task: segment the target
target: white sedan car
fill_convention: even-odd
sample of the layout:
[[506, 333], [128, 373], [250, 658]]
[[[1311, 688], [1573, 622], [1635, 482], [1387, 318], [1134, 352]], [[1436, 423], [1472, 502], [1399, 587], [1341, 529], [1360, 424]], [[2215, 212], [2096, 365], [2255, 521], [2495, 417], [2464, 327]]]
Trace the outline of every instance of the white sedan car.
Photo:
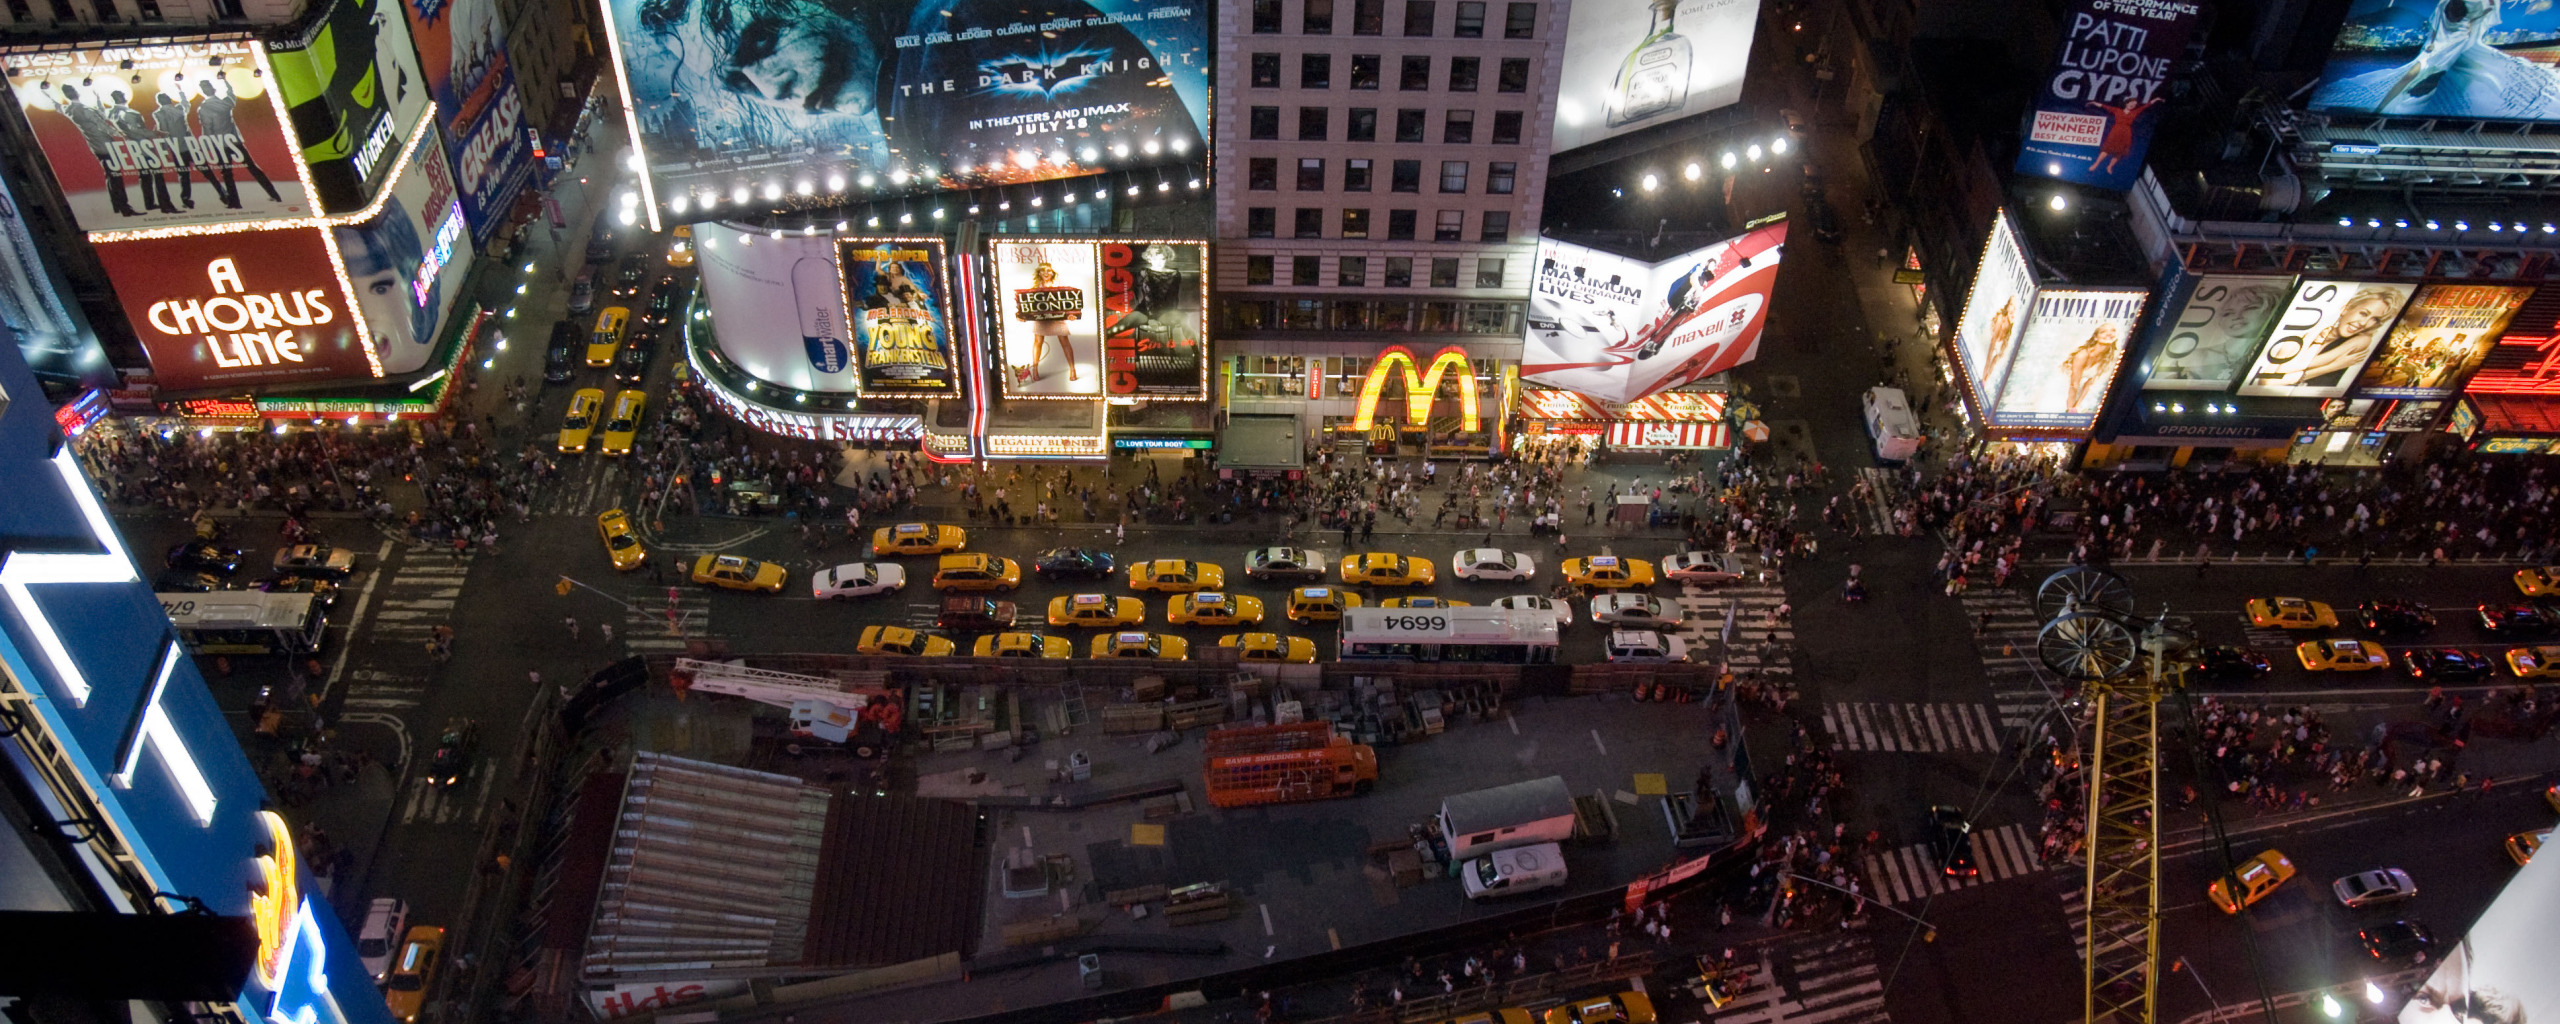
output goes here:
[[2413, 898], [2417, 895], [2417, 887], [2405, 871], [2396, 867], [2362, 872], [2337, 879], [2333, 883], [2333, 893], [2345, 907], [2361, 908]]
[[1652, 663], [1680, 662], [1688, 660], [1688, 647], [1683, 637], [1646, 630], [1627, 629], [1610, 632], [1605, 645], [1608, 661], [1615, 663]]
[[1490, 548], [1457, 551], [1451, 558], [1452, 571], [1458, 578], [1469, 580], [1504, 581], [1528, 580], [1535, 576], [1535, 565], [1527, 554]]
[[1534, 595], [1519, 595], [1496, 599], [1489, 603], [1489, 607], [1514, 610], [1550, 611], [1555, 615], [1559, 628], [1570, 626], [1573, 621], [1573, 612], [1570, 603]]
[[1700, 551], [1690, 551], [1670, 556], [1661, 562], [1661, 575], [1665, 578], [1686, 583], [1715, 584], [1732, 583], [1760, 577], [1766, 566], [1757, 554], [1727, 553]]
[[899, 592], [906, 583], [906, 570], [899, 564], [867, 562], [842, 565], [813, 573], [813, 597], [823, 600], [848, 600], [859, 597]]
[[1592, 618], [1597, 622], [1613, 625], [1668, 628], [1677, 626], [1683, 621], [1678, 606], [1648, 594], [1620, 592], [1597, 595], [1590, 600]]

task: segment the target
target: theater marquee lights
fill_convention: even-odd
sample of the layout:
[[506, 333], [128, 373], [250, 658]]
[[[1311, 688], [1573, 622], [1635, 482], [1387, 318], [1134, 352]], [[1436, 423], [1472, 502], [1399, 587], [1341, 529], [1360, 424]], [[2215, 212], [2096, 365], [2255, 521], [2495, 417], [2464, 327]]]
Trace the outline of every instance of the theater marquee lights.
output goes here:
[[1363, 381], [1355, 410], [1354, 429], [1364, 433], [1373, 427], [1376, 407], [1391, 370], [1401, 370], [1406, 390], [1407, 423], [1417, 428], [1426, 426], [1439, 383], [1453, 370], [1460, 383], [1459, 396], [1464, 431], [1475, 432], [1481, 429], [1477, 383], [1467, 352], [1458, 346], [1446, 347], [1431, 357], [1427, 371], [1418, 371], [1419, 359], [1404, 346], [1391, 346], [1383, 350]]
[[[88, 240], [94, 244], [127, 240], [220, 235], [308, 226], [329, 227], [358, 225], [374, 221], [389, 203], [421, 140], [432, 133], [415, 130], [406, 141], [390, 172], [367, 205], [359, 210], [335, 216], [316, 215], [292, 218], [275, 218], [199, 225], [87, 232]], [[430, 101], [419, 124], [431, 123], [439, 114], [436, 106]], [[308, 169], [297, 159], [294, 166], [302, 175], [306, 188], [310, 187]], [[299, 154], [300, 141], [291, 137], [291, 126], [288, 120], [284, 129]], [[265, 52], [261, 49], [258, 54], [263, 68]]]

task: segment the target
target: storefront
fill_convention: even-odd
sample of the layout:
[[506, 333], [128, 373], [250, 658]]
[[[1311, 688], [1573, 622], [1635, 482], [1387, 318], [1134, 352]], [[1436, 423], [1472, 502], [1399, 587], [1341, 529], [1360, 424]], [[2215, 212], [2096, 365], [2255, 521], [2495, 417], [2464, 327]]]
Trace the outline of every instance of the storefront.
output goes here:
[[1609, 403], [1572, 391], [1528, 385], [1521, 390], [1519, 405], [1522, 428], [1512, 450], [1527, 453], [1544, 453], [1561, 447], [1575, 453], [1601, 445], [1612, 451], [1674, 451], [1730, 448], [1733, 434], [1726, 420], [1728, 394], [1703, 387], [1663, 392], [1624, 404]]
[[2560, 397], [2509, 395], [2476, 395], [2465, 398], [2447, 421], [2445, 430], [2483, 454], [2539, 454], [2560, 450]]
[[2136, 393], [2123, 403], [2101, 443], [2091, 443], [2082, 454], [2082, 466], [2093, 469], [2160, 470], [2229, 461], [2281, 462], [2306, 430], [2316, 431], [2321, 422], [2320, 399], [2249, 398], [2166, 390]]
[[1290, 416], [1300, 419], [1322, 449], [1378, 457], [1484, 458], [1502, 449], [1504, 424], [1516, 386], [1516, 345], [1501, 354], [1452, 343], [1430, 351], [1399, 345], [1357, 347], [1360, 351], [1339, 353], [1245, 353], [1222, 359], [1221, 396], [1234, 416]]

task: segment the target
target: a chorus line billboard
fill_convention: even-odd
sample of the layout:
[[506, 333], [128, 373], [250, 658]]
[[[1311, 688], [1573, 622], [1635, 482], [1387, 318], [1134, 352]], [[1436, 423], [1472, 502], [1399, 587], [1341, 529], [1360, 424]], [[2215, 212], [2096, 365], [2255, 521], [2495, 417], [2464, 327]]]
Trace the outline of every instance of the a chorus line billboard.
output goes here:
[[2413, 292], [2415, 285], [2307, 278], [2299, 284], [2278, 317], [2275, 329], [2236, 392], [2245, 396], [2335, 398], [2344, 395]]
[[297, 227], [211, 235], [162, 237], [111, 241], [94, 246], [132, 327], [150, 359], [156, 382], [165, 391], [313, 384], [381, 377], [331, 258], [329, 228]]
[[1786, 236], [1787, 223], [1782, 220], [1669, 260], [1651, 263], [1541, 238], [1520, 369], [1523, 378], [1575, 391], [1607, 402], [1625, 403], [1709, 377], [1756, 357]]
[[1552, 150], [1560, 152], [1730, 105], [1739, 101], [1759, 7], [1758, 0], [1580, 0], [1570, 7]]
[[2560, 119], [2560, 69], [2554, 47], [2560, 40], [2560, 10], [2547, 3], [2522, 0], [2449, 0], [2437, 3], [2407, 3], [2396, 0], [2352, 0], [2309, 104], [2312, 109], [2408, 116], [2537, 121]]
[[284, 126], [287, 116], [262, 69], [266, 58], [256, 41], [198, 39], [148, 46], [7, 51], [0, 59], [8, 71], [10, 88], [77, 224], [86, 231], [109, 232], [313, 216], [315, 208]]
[[526, 132], [523, 100], [511, 68], [504, 31], [494, 0], [404, 0], [409, 22], [427, 85], [437, 105], [462, 202], [475, 244], [486, 244], [505, 223], [531, 173], [533, 145]]
[[2189, 280], [2190, 291], [2149, 355], [2145, 367], [2145, 390], [2229, 391], [2249, 364], [2293, 289], [2291, 277], [2208, 275]]
[[861, 365], [848, 330], [834, 236], [751, 232], [723, 223], [705, 223], [694, 226], [701, 291], [709, 308], [718, 348], [736, 365], [759, 380], [798, 391], [856, 393], [861, 390]]
[[957, 394], [959, 378], [951, 319], [949, 263], [945, 242], [938, 238], [846, 238], [835, 240], [854, 355], [860, 362], [861, 392], [867, 396], [945, 397]]
[[2476, 369], [2504, 333], [2514, 314], [2535, 289], [2528, 287], [2441, 284], [2424, 286], [2416, 293], [2357, 382], [2357, 396], [2408, 399], [2442, 399], [2452, 397], [2463, 379]]
[[661, 203], [680, 216], [701, 212], [706, 199], [733, 205], [748, 194], [763, 202], [766, 191], [874, 194], [950, 189], [1067, 177], [1206, 154], [1209, 0], [886, 0], [606, 0], [607, 27], [633, 126]]
[[2036, 286], [2025, 252], [2005, 209], [1997, 214], [1957, 327], [1956, 345], [1966, 374], [1982, 406], [1988, 408], [2002, 392], [2006, 371], [2025, 326]]
[[323, 209], [332, 214], [353, 213], [369, 203], [431, 99], [419, 70], [406, 19], [398, 0], [331, 0], [327, 13], [293, 39], [275, 41], [269, 46], [272, 68]]
[[2197, 0], [2076, 0], [2066, 20], [2060, 49], [2046, 79], [2016, 165], [2019, 172], [2119, 191], [2129, 189], [2139, 177], [2173, 62], [2181, 56], [2201, 11]]
[[2141, 289], [2090, 289], [2053, 287], [2037, 290], [2028, 306], [2025, 328], [1988, 417], [1994, 427], [2085, 429], [2092, 427], [2143, 311], [2149, 293]]

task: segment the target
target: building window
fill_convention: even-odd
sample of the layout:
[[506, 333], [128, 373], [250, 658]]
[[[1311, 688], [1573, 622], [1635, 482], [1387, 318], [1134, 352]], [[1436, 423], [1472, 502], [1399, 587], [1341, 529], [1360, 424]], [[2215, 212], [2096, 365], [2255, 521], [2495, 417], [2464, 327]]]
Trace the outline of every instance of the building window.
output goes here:
[[1249, 255], [1246, 260], [1246, 275], [1245, 284], [1250, 285], [1269, 285], [1273, 283], [1274, 267], [1274, 258], [1269, 255]]
[[[1476, 270], [1475, 287], [1482, 289], [1496, 289], [1503, 286], [1505, 262], [1502, 258], [1480, 258], [1476, 262]], [[1488, 224], [1494, 215], [1488, 214]]]
[[1430, 37], [1433, 33], [1433, 24], [1436, 19], [1435, 0], [1408, 0], [1405, 5], [1403, 35], [1410, 37]]
[[1418, 109], [1399, 109], [1394, 140], [1400, 143], [1419, 143], [1424, 142], [1426, 111]]
[[1374, 54], [1356, 54], [1352, 56], [1349, 88], [1356, 90], [1376, 90], [1380, 88], [1381, 68], [1382, 56]]
[[1248, 160], [1248, 190], [1263, 191], [1276, 190], [1276, 158], [1256, 157]]
[[1403, 193], [1419, 193], [1420, 160], [1394, 160], [1391, 167], [1391, 191]]
[[1373, 108], [1350, 108], [1347, 129], [1347, 137], [1350, 142], [1375, 142], [1377, 127], [1377, 110]]
[[[1463, 228], [1464, 210], [1442, 210], [1437, 212], [1435, 228], [1435, 242], [1455, 242], [1463, 240]], [[1451, 274], [1454, 287], [1454, 269]]]
[[1330, 54], [1318, 53], [1302, 54], [1301, 63], [1301, 89], [1330, 89]]
[[1372, 175], [1373, 161], [1365, 158], [1346, 159], [1343, 190], [1347, 192], [1368, 192], [1372, 190]]
[[1294, 212], [1294, 238], [1322, 238], [1321, 232], [1323, 208], [1297, 208]]
[[1355, 0], [1354, 22], [1352, 29], [1354, 35], [1380, 36], [1383, 30], [1384, 0]]
[[1444, 144], [1468, 144], [1472, 142], [1474, 110], [1451, 110], [1444, 113]]
[[[1370, 329], [1369, 305], [1365, 302], [1353, 301], [1338, 301], [1334, 304], [1332, 328], [1337, 331], [1365, 331]], [[1349, 268], [1356, 264], [1365, 268], [1365, 258], [1345, 257], [1339, 263], [1344, 269], [1338, 273], [1338, 283], [1345, 287], [1358, 287], [1365, 283], [1365, 270], [1356, 278], [1345, 280], [1339, 275], [1353, 273]]]
[[1469, 175], [1469, 166], [1467, 161], [1443, 161], [1440, 165], [1440, 191], [1444, 193], [1462, 193], [1467, 191], [1467, 182]]
[[141, 20], [145, 22], [157, 22], [162, 21], [164, 17], [160, 6], [157, 0], [137, 0], [137, 6]]
[[1515, 162], [1490, 162], [1488, 167], [1487, 194], [1511, 194], [1514, 190], [1517, 166]]
[[1296, 191], [1319, 192], [1324, 191], [1326, 172], [1326, 161], [1322, 158], [1299, 158], [1296, 182]]
[[1250, 60], [1251, 75], [1250, 86], [1256, 88], [1278, 88], [1280, 84], [1280, 73], [1281, 55], [1277, 53], [1253, 53]]
[[1320, 256], [1292, 256], [1292, 285], [1299, 287], [1314, 287], [1320, 285]]
[[1412, 259], [1408, 257], [1385, 257], [1385, 265], [1383, 286], [1390, 288], [1405, 288], [1412, 286]]
[[1271, 207], [1256, 207], [1248, 209], [1248, 238], [1269, 238], [1274, 237], [1276, 226], [1276, 209]]
[[1480, 68], [1480, 58], [1472, 57], [1458, 57], [1451, 60], [1448, 87], [1451, 91], [1464, 92], [1473, 92], [1477, 90]]
[[1309, 331], [1322, 329], [1324, 308], [1328, 302], [1320, 299], [1294, 299], [1284, 304], [1281, 327], [1286, 330]]
[[[1417, 212], [1409, 209], [1390, 210], [1388, 233], [1389, 240], [1410, 241], [1415, 239], [1417, 226]], [[1389, 263], [1392, 270], [1393, 261]]]
[[1358, 256], [1344, 256], [1337, 259], [1337, 287], [1361, 287], [1366, 285], [1366, 257]]
[[1302, 15], [1302, 33], [1310, 35], [1330, 35], [1333, 30], [1333, 0], [1304, 0]]
[[[1424, 332], [1455, 332], [1460, 329], [1461, 319], [1460, 312], [1461, 304], [1454, 302], [1424, 302], [1422, 308], [1417, 329]], [[1435, 286], [1437, 286], [1437, 268], [1435, 264]]]
[[1278, 140], [1279, 108], [1275, 106], [1258, 106], [1250, 109], [1249, 122], [1249, 138], [1257, 140]]
[[[1508, 241], [1510, 221], [1510, 213], [1506, 211], [1485, 211], [1482, 216], [1481, 231], [1479, 241], [1487, 243], [1504, 243]], [[1479, 275], [1479, 287], [1499, 287], [1499, 265], [1497, 260], [1496, 267], [1497, 271], [1495, 285], [1483, 285], [1481, 269]], [[1479, 260], [1480, 267], [1484, 261]]]
[[1348, 239], [1366, 239], [1369, 234], [1369, 210], [1363, 209], [1346, 209], [1342, 211], [1341, 237]]
[[1534, 39], [1537, 16], [1537, 5], [1532, 2], [1512, 2], [1507, 5], [1504, 39]]
[[[1429, 286], [1433, 288], [1454, 288], [1458, 286], [1459, 261], [1458, 257], [1434, 257], [1432, 261]], [[1427, 327], [1427, 329], [1450, 330], [1451, 326], [1444, 325], [1437, 327]]]
[[1402, 57], [1401, 64], [1400, 89], [1407, 91], [1427, 91], [1429, 86], [1431, 58], [1426, 55], [1410, 55]]
[[1329, 107], [1301, 107], [1298, 128], [1298, 140], [1303, 141], [1326, 141], [1329, 130]]
[[95, 7], [98, 20], [102, 23], [111, 24], [119, 20], [118, 14], [112, 0], [95, 0]]
[[1252, 32], [1256, 34], [1276, 34], [1282, 31], [1282, 5], [1280, 0], [1253, 0], [1252, 9]]
[[1505, 58], [1500, 61], [1498, 72], [1497, 91], [1504, 93], [1526, 93], [1528, 84], [1530, 63], [1528, 58]]
[[1497, 111], [1493, 126], [1491, 141], [1496, 144], [1516, 144], [1520, 142], [1523, 122], [1523, 113], [1518, 111]]
[[1481, 0], [1461, 0], [1456, 6], [1456, 13], [1454, 35], [1459, 38], [1482, 38], [1485, 18], [1485, 3]]

